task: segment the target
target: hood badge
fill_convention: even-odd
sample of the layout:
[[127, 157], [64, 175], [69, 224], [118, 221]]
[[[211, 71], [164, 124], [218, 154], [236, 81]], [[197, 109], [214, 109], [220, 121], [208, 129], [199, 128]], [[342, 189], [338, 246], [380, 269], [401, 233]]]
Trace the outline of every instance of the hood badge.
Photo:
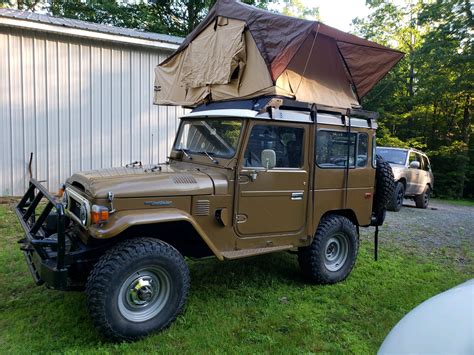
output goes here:
[[145, 201], [144, 204], [148, 206], [168, 206], [172, 205], [172, 201], [164, 200], [160, 200], [162, 201]]

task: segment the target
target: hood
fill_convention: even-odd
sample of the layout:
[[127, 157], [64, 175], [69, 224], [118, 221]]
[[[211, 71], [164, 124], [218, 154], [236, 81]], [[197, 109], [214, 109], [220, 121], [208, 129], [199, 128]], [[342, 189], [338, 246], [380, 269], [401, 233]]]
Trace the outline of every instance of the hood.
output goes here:
[[214, 184], [212, 179], [206, 174], [194, 168], [185, 169], [163, 165], [164, 166], [142, 167], [125, 167], [111, 168], [80, 172], [73, 175], [65, 182], [84, 192], [94, 198], [106, 198], [109, 192], [113, 193], [115, 197], [121, 198], [134, 197], [198, 195], [214, 194]]

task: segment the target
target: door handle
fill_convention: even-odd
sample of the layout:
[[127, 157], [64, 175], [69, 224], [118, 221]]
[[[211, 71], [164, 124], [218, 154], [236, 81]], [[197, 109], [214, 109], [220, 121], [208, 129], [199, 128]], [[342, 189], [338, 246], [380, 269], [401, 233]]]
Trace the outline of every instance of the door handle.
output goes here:
[[239, 175], [239, 182], [243, 183], [252, 182], [256, 181], [258, 174], [258, 172], [256, 171], [252, 171], [248, 172], [244, 172]]
[[293, 192], [291, 195], [291, 200], [302, 200], [303, 198], [304, 193], [302, 192]]

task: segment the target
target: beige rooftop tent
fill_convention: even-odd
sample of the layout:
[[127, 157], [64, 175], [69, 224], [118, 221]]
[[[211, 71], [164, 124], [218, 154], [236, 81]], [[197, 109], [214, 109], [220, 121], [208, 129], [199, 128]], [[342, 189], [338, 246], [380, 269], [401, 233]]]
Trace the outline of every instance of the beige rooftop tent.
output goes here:
[[218, 0], [207, 16], [185, 40], [175, 53], [156, 68], [154, 104], [195, 106], [204, 102], [250, 98], [266, 95], [276, 95], [288, 97], [301, 101], [342, 108], [358, 106], [361, 98], [403, 57], [403, 53], [343, 32], [318, 22], [294, 18], [273, 13], [250, 6], [234, 0]]

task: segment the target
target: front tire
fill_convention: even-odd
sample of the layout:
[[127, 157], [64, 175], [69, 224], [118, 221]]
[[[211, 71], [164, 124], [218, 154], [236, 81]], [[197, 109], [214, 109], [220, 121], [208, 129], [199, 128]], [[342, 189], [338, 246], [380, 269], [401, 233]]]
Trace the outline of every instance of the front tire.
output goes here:
[[178, 251], [168, 244], [152, 238], [140, 238], [122, 242], [102, 256], [94, 267], [88, 279], [86, 287], [87, 303], [91, 317], [96, 326], [105, 337], [114, 340], [135, 340], [166, 327], [181, 313], [185, 305], [190, 284], [189, 271], [183, 257]]
[[404, 184], [402, 182], [398, 182], [392, 197], [387, 206], [387, 209], [391, 211], [398, 212], [402, 207], [404, 198], [405, 190]]
[[425, 209], [427, 208], [429, 203], [431, 190], [429, 186], [426, 186], [425, 189], [422, 194], [418, 195], [415, 196], [415, 203], [417, 208]]
[[337, 215], [329, 215], [321, 220], [313, 241], [310, 246], [299, 249], [298, 256], [299, 265], [305, 277], [312, 282], [318, 284], [332, 284], [342, 281], [347, 278], [353, 268], [356, 260], [358, 249], [358, 234], [355, 225], [348, 218]]

